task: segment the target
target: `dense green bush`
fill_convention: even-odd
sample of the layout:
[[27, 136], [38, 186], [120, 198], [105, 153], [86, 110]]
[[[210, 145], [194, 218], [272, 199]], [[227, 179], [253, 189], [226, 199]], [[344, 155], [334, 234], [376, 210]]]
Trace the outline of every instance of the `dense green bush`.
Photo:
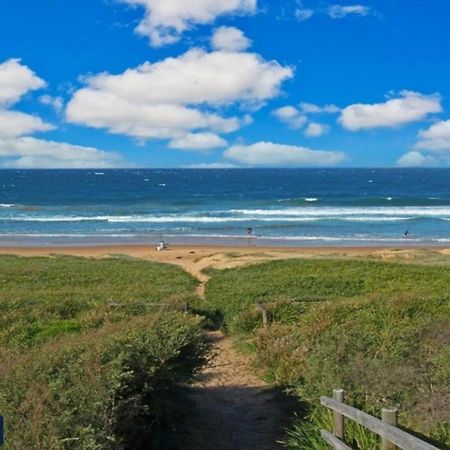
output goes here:
[[23, 354], [2, 351], [0, 367], [0, 409], [5, 417], [6, 450], [31, 448], [48, 449], [115, 449], [172, 448], [178, 444], [173, 428], [180, 413], [179, 386], [187, 382], [203, 363], [206, 350], [198, 318], [179, 313], [167, 313], [151, 318], [136, 318], [124, 323], [107, 325], [100, 330], [87, 332], [74, 339], [68, 336], [48, 342], [38, 349], [29, 350]]
[[178, 267], [122, 258], [89, 259], [72, 257], [28, 258], [0, 256], [0, 413], [5, 416], [6, 449], [127, 449], [176, 447], [179, 434], [172, 431], [180, 422], [184, 402], [179, 401], [180, 387], [189, 380], [202, 364], [206, 351], [199, 318], [174, 311], [193, 299], [197, 281]]

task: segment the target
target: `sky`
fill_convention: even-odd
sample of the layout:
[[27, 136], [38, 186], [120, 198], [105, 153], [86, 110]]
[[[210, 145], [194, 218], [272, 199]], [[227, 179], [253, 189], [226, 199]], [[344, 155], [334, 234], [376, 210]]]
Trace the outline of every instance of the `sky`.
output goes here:
[[446, 0], [188, 0], [2, 0], [0, 19], [0, 168], [69, 168], [168, 167], [207, 168], [260, 167], [450, 167], [450, 2]]

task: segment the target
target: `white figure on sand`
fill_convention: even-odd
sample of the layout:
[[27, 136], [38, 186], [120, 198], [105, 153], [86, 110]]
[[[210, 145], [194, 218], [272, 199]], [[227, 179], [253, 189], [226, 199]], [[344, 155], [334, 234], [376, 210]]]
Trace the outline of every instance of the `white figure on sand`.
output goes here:
[[166, 250], [167, 248], [167, 243], [163, 242], [165, 241], [159, 241], [161, 242], [157, 245], [156, 250], [159, 251]]

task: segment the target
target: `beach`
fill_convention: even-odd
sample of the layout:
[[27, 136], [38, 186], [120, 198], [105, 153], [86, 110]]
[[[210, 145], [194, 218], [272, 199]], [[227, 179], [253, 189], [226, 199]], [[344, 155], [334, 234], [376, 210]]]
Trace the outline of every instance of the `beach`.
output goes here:
[[450, 263], [450, 247], [415, 248], [405, 247], [273, 247], [257, 247], [197, 245], [171, 245], [165, 250], [159, 251], [152, 245], [94, 245], [90, 246], [28, 247], [0, 247], [0, 255], [35, 256], [44, 256], [67, 255], [91, 258], [101, 258], [115, 256], [124, 256], [178, 265], [204, 282], [201, 270], [207, 268], [223, 269], [242, 266], [267, 261], [300, 258], [368, 258], [383, 261]]

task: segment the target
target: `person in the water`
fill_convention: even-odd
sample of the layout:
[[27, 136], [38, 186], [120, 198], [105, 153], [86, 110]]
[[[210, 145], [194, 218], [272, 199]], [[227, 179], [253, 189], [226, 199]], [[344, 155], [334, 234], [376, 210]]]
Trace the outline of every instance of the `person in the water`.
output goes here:
[[409, 234], [409, 230], [406, 230], [404, 233], [404, 237], [407, 238], [408, 238]]
[[249, 228], [248, 226], [247, 231], [248, 236], [252, 236], [253, 232], [253, 230], [250, 226]]

